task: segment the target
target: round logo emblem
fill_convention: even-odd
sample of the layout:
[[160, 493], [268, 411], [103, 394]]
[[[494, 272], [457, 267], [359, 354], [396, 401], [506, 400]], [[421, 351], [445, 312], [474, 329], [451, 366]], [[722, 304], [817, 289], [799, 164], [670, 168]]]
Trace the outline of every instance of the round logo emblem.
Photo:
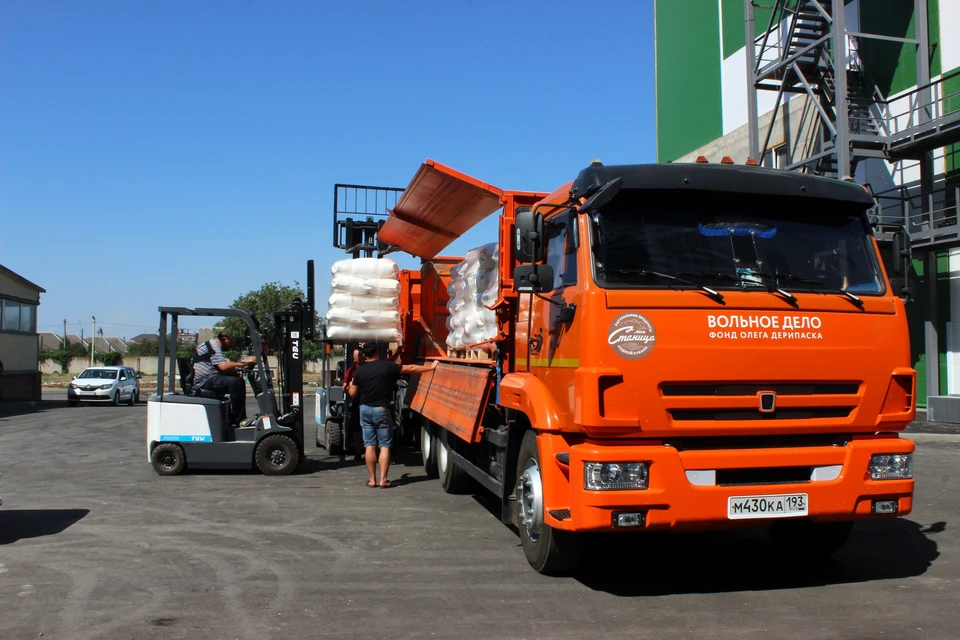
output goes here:
[[656, 340], [655, 330], [651, 322], [641, 314], [635, 313], [624, 313], [614, 319], [609, 328], [608, 335], [608, 342], [616, 353], [621, 357], [630, 360], [638, 360], [649, 354], [655, 346]]

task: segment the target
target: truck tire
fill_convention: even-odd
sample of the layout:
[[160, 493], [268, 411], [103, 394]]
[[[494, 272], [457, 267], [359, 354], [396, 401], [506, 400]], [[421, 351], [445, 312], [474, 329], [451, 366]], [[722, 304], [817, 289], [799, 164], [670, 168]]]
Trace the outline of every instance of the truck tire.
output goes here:
[[439, 474], [437, 458], [437, 440], [430, 432], [425, 425], [421, 425], [420, 430], [420, 445], [422, 454], [424, 471], [429, 478], [438, 478]]
[[343, 439], [343, 435], [340, 422], [332, 420], [328, 420], [324, 427], [326, 435], [326, 447], [328, 455], [340, 455], [344, 452]]
[[815, 522], [811, 520], [794, 520], [777, 522], [769, 527], [768, 532], [775, 545], [789, 551], [793, 556], [809, 560], [825, 558], [837, 552], [843, 547], [852, 531], [853, 522]]
[[168, 442], [160, 444], [154, 448], [151, 454], [151, 463], [157, 474], [163, 476], [172, 476], [177, 475], [182, 472], [186, 465], [185, 453], [182, 447], [178, 444]]
[[583, 550], [582, 535], [554, 529], [544, 522], [543, 493], [536, 433], [529, 429], [524, 435], [519, 451], [517, 463], [516, 484], [514, 494], [517, 500], [517, 525], [524, 553], [529, 563], [537, 572], [548, 575], [566, 574], [577, 567]]
[[454, 494], [463, 493], [470, 485], [470, 478], [455, 462], [450, 452], [450, 446], [446, 441], [446, 437], [437, 437], [434, 441], [437, 446], [437, 459], [438, 473], [443, 488], [446, 493]]
[[280, 434], [266, 436], [260, 440], [255, 450], [254, 459], [257, 467], [264, 475], [289, 475], [299, 464], [299, 453], [296, 443], [288, 436]]

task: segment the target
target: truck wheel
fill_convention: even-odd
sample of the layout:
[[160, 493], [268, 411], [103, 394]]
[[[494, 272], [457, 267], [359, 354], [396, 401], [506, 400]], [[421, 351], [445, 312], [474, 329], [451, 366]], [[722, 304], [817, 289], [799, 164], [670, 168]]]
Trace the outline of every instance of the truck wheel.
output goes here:
[[165, 476], [179, 475], [185, 467], [186, 462], [184, 449], [179, 445], [174, 443], [161, 443], [153, 449], [151, 456], [151, 463], [158, 475]]
[[425, 426], [421, 424], [420, 433], [420, 443], [422, 454], [424, 470], [426, 474], [429, 478], [436, 478], [439, 476], [437, 456], [437, 439], [432, 436]]
[[517, 523], [524, 553], [531, 566], [539, 573], [550, 575], [562, 574], [570, 571], [578, 565], [583, 549], [582, 538], [576, 534], [555, 529], [544, 523], [543, 489], [536, 433], [528, 429], [523, 438], [519, 451], [517, 466], [515, 494], [517, 502]]
[[325, 423], [326, 443], [326, 447], [328, 455], [338, 455], [342, 454], [344, 450], [343, 445], [343, 435], [340, 423], [333, 420], [329, 420]]
[[299, 463], [299, 453], [295, 442], [289, 436], [278, 434], [265, 437], [258, 443], [254, 455], [256, 466], [264, 475], [289, 475]]
[[853, 528], [853, 522], [816, 522], [809, 520], [780, 521], [769, 527], [768, 532], [775, 545], [789, 551], [796, 556], [808, 559], [824, 558], [837, 552], [844, 546]]
[[439, 437], [434, 440], [437, 450], [437, 460], [438, 472], [444, 491], [451, 494], [463, 493], [469, 486], [469, 477], [454, 461], [450, 451], [450, 447], [444, 438]]

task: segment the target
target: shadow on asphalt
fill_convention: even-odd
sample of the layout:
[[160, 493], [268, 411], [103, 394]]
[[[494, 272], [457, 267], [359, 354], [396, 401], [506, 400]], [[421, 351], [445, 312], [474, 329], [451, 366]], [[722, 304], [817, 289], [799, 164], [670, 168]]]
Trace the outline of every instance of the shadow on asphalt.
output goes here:
[[845, 547], [831, 558], [816, 562], [792, 558], [788, 550], [774, 546], [764, 531], [750, 531], [686, 534], [629, 534], [603, 536], [601, 544], [590, 545], [574, 578], [591, 589], [625, 597], [676, 594], [791, 589], [912, 577], [924, 574], [939, 555], [937, 543], [931, 537], [946, 529], [946, 523], [940, 522], [924, 527], [915, 522], [902, 519], [858, 523]]
[[67, 401], [51, 400], [53, 401], [20, 402], [18, 401], [6, 401], [0, 402], [0, 421], [6, 421], [5, 418], [31, 414], [67, 407]]
[[[570, 575], [588, 588], [623, 597], [655, 596], [659, 595], [791, 589], [905, 578], [924, 574], [939, 556], [938, 545], [932, 537], [946, 530], [947, 522], [937, 522], [924, 526], [904, 518], [857, 523], [847, 544], [831, 558], [815, 561], [792, 558], [788, 551], [774, 545], [763, 529], [689, 534], [672, 534], [664, 532], [602, 534], [587, 534], [587, 548], [578, 569]], [[496, 519], [500, 520], [500, 502], [492, 496], [482, 492], [473, 494], [473, 499]], [[516, 525], [504, 525], [518, 535]]]
[[22, 539], [41, 537], [59, 534], [87, 515], [90, 511], [86, 509], [56, 509], [16, 510], [2, 509], [0, 513], [0, 545], [10, 544]]

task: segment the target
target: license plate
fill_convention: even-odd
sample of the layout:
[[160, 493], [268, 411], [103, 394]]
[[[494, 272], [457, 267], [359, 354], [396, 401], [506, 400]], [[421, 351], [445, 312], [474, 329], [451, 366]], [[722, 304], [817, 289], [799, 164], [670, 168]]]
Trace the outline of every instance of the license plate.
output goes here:
[[728, 519], [743, 519], [789, 517], [796, 517], [808, 515], [808, 494], [785, 494], [783, 495], [737, 496], [728, 498]]

